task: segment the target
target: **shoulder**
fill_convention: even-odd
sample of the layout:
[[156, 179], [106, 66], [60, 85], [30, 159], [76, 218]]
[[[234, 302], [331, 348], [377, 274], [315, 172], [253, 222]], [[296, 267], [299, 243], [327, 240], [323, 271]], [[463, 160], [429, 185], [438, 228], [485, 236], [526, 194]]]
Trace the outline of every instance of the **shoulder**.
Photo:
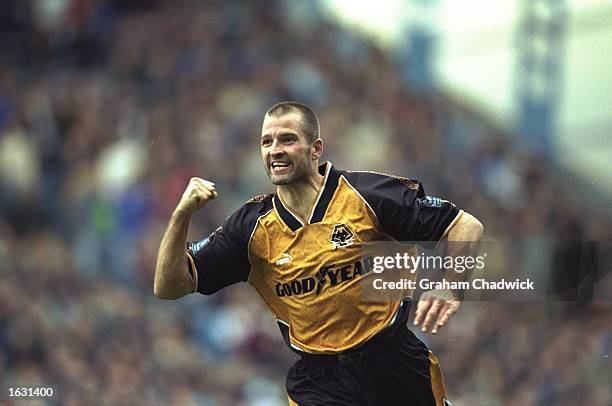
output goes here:
[[258, 195], [248, 200], [245, 204], [245, 205], [251, 203], [260, 203], [270, 201], [270, 203], [274, 195], [272, 194], [261, 194], [263, 195]]
[[[198, 242], [190, 242], [188, 248], [190, 253], [195, 254], [201, 251], [212, 252], [230, 252], [239, 256], [242, 253], [247, 251], [240, 251], [247, 247], [259, 219], [271, 211], [272, 207], [272, 195], [261, 195], [253, 198], [244, 203], [227, 217], [221, 225], [206, 238]], [[203, 250], [204, 246], [208, 249]]]
[[352, 185], [359, 193], [369, 195], [382, 193], [386, 194], [390, 192], [399, 191], [413, 193], [418, 197], [424, 195], [423, 187], [419, 181], [411, 178], [399, 176], [373, 171], [341, 171], [342, 175], [348, 183]]
[[242, 207], [245, 212], [249, 218], [253, 217], [256, 219], [268, 213], [273, 207], [273, 194], [262, 194], [254, 197], [247, 201]]
[[268, 213], [273, 207], [272, 200], [273, 194], [265, 194], [256, 196], [247, 201], [230, 215], [229, 219], [233, 219], [234, 221], [238, 221], [244, 225], [253, 225], [262, 216]]

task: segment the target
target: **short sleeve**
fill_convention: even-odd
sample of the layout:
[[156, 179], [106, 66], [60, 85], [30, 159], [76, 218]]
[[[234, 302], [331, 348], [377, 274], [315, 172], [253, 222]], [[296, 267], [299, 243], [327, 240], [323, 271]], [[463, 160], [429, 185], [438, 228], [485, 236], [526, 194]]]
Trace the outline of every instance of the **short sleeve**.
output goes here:
[[221, 227], [220, 227], [207, 237], [201, 240], [187, 242], [188, 265], [192, 276], [196, 282], [196, 290], [203, 294], [211, 294], [227, 286], [240, 282], [247, 281], [250, 272], [249, 251], [249, 241], [263, 209], [262, 202], [252, 202], [244, 205], [225, 220]]
[[427, 196], [421, 183], [415, 180], [376, 173], [362, 172], [348, 172], [346, 175], [347, 179], [373, 210], [384, 232], [399, 241], [429, 241], [436, 242], [443, 238], [455, 220], [461, 215], [461, 211], [452, 203], [439, 197]]

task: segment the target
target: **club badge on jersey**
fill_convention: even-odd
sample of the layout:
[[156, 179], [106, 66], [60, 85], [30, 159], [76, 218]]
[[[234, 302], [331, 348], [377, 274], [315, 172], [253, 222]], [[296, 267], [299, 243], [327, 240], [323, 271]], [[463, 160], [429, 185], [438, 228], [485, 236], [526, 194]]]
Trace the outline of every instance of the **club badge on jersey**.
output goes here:
[[330, 240], [334, 248], [334, 249], [346, 247], [350, 246], [354, 244], [354, 235], [350, 228], [345, 224], [336, 224], [332, 232]]

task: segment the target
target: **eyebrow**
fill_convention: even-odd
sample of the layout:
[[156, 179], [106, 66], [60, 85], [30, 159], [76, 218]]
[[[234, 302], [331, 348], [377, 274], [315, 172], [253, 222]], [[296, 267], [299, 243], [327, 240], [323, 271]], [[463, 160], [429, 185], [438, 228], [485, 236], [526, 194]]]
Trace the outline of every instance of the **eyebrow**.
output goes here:
[[[280, 134], [279, 133], [279, 137], [286, 136], [295, 136], [299, 137], [299, 134], [294, 132], [284, 132]], [[263, 134], [261, 137], [262, 139], [266, 137], [272, 137], [272, 135], [268, 133], [267, 134]]]

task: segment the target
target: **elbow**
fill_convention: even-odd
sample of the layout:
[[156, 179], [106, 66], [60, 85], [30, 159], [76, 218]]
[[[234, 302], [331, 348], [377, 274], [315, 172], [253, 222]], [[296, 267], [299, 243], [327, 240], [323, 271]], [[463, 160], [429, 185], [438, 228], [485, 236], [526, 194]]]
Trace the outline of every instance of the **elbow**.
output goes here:
[[480, 240], [482, 238], [484, 231], [484, 227], [482, 223], [476, 218], [470, 214], [471, 218], [471, 224], [473, 229], [473, 233], [476, 241]]
[[162, 299], [169, 300], [170, 298], [165, 291], [161, 288], [157, 282], [155, 282], [154, 285], [153, 291], [155, 296], [158, 298]]
[[174, 300], [179, 298], [183, 296], [174, 294], [166, 289], [156, 280], [154, 283], [153, 291], [155, 296], [160, 299], [167, 300]]
[[158, 260], [155, 271], [153, 287], [153, 292], [156, 297], [166, 300], [176, 300], [196, 291], [196, 283], [190, 273], [189, 269], [185, 268], [180, 261], [176, 264], [166, 262], [162, 260]]
[[182, 295], [177, 295], [169, 294], [168, 292], [157, 290], [154, 289], [154, 294], [157, 298], [165, 300], [174, 300], [178, 299], [182, 297]]

